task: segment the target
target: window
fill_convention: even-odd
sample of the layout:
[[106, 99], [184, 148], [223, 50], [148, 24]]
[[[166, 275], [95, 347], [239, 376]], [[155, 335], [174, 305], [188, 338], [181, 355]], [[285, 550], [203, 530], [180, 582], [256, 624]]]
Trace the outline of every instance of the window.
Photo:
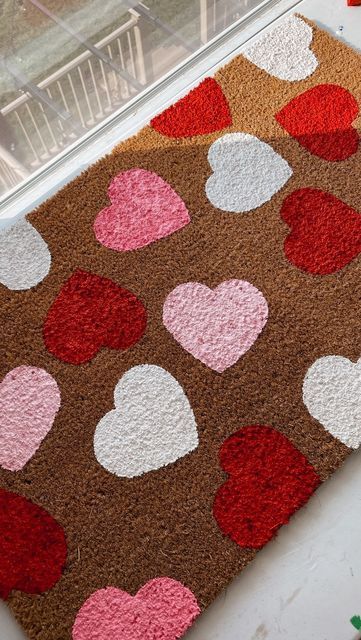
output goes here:
[[128, 103], [205, 45], [259, 5], [267, 4], [267, 0], [146, 0], [145, 4], [130, 0], [2, 0], [0, 7], [0, 201], [54, 160], [112, 115], [118, 113]]

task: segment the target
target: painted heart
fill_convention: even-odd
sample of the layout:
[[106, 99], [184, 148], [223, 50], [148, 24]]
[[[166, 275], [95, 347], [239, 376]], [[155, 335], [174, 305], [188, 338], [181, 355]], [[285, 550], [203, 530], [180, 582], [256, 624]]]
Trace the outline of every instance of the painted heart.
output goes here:
[[285, 436], [268, 426], [245, 426], [226, 440], [220, 449], [220, 460], [222, 468], [230, 477], [219, 489], [216, 495], [213, 507], [214, 516], [223, 534], [230, 537], [238, 546], [257, 549], [264, 546], [276, 533], [281, 526], [287, 523], [294, 512], [305, 504], [320, 483], [320, 479], [311, 465]]
[[60, 579], [66, 562], [67, 548], [63, 529], [53, 517], [45, 510], [20, 495], [0, 489], [0, 597], [6, 600], [13, 589], [33, 594], [38, 594], [48, 590]]
[[333, 273], [341, 269], [353, 260], [361, 251], [361, 215], [355, 210], [331, 194], [317, 189], [305, 188], [295, 191], [286, 198], [281, 209], [281, 216], [291, 230], [284, 243], [284, 251], [289, 261], [302, 270], [317, 275], [324, 275]]
[[12, 290], [25, 290], [35, 286], [42, 281], [49, 272], [51, 263], [51, 256], [47, 245], [38, 232], [27, 220], [20, 220], [12, 226], [0, 232], [0, 282], [8, 288]]
[[85, 602], [77, 614], [72, 632], [72, 640], [178, 640], [191, 625], [200, 612], [196, 598], [191, 591], [178, 581], [167, 577], [153, 579], [145, 584], [134, 597], [126, 592], [114, 587], [108, 587], [94, 592]]
[[194, 415], [189, 402], [182, 388], [173, 376], [161, 367], [153, 365], [140, 365], [132, 368], [125, 373], [116, 385], [114, 395], [115, 409], [106, 414], [97, 425], [94, 437], [94, 449], [97, 460], [104, 468], [120, 477], [134, 477], [170, 464], [194, 450], [198, 445], [198, 433]]
[[207, 78], [201, 82], [199, 86], [192, 90], [184, 97], [159, 115], [152, 119], [151, 125], [155, 130], [164, 135], [172, 138], [189, 137], [197, 135], [203, 135], [215, 132], [225, 128], [232, 124], [232, 120], [230, 110], [225, 96], [219, 84], [212, 78]]
[[257, 39], [255, 43], [246, 49], [243, 55], [254, 64], [271, 75], [282, 80], [299, 81], [308, 77], [314, 72], [318, 65], [317, 59], [310, 48], [313, 36], [312, 28], [299, 17], [293, 15], [281, 22], [274, 28]]
[[52, 427], [55, 417], [60, 407], [60, 394], [58, 386], [53, 377], [43, 369], [29, 366], [20, 366], [10, 371], [0, 385], [0, 466], [11, 471], [18, 471], [23, 468], [38, 449], [42, 441]]
[[247, 281], [235, 280], [230, 280], [222, 283], [213, 290], [200, 283], [188, 283], [177, 286], [168, 296], [163, 306], [163, 324], [184, 349], [212, 369], [220, 373], [234, 364], [254, 343], [266, 323], [268, 315], [268, 306], [263, 294], [255, 287]]
[[275, 118], [283, 128], [311, 153], [329, 161], [341, 161], [356, 153], [359, 143], [359, 135], [357, 131], [352, 125], [353, 121], [357, 118], [359, 111], [358, 103], [350, 92], [341, 86], [333, 84], [322, 84], [314, 87], [294, 98], [276, 114]]
[[348, 447], [355, 449], [361, 445], [361, 359], [354, 363], [343, 357], [334, 355], [319, 358], [308, 370], [303, 383], [303, 400], [310, 414], [329, 432]]
[[206, 185], [206, 194], [210, 202], [219, 209], [230, 212], [247, 212], [259, 207], [272, 198], [286, 183], [292, 175], [292, 170], [288, 163], [266, 143], [249, 134], [243, 133], [231, 133], [219, 138], [211, 145], [208, 155], [208, 161], [214, 172], [208, 179]]
[[170, 185], [155, 173], [137, 168], [118, 174], [111, 182], [108, 190], [109, 198], [112, 204], [99, 212], [94, 223], [94, 230], [97, 240], [106, 247], [118, 251], [127, 251], [137, 249], [170, 235], [190, 222], [189, 213], [183, 201]]
[[141, 301], [132, 293], [109, 279], [81, 270], [76, 270], [68, 279], [50, 308], [46, 317], [43, 328], [44, 341], [48, 351], [61, 360], [73, 364], [80, 364], [90, 360], [104, 347], [121, 351], [127, 349], [138, 342], [144, 333], [146, 325], [146, 311]]

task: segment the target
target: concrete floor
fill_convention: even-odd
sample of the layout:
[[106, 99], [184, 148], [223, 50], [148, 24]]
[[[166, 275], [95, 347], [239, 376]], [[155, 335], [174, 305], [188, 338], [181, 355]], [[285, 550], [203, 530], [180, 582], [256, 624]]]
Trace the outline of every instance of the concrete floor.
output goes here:
[[[360, 637], [348, 621], [353, 614], [361, 614], [361, 450], [352, 455], [341, 470], [320, 488], [305, 508], [293, 517], [291, 523], [281, 531], [276, 540], [266, 546], [258, 555], [256, 559], [228, 588], [200, 618], [192, 630], [186, 635], [186, 640], [292, 640], [354, 640]], [[346, 8], [346, 0], [303, 0], [297, 7], [297, 11], [316, 21], [319, 25], [355, 47], [361, 49], [361, 8]], [[13, 620], [5, 605], [0, 603], [0, 640], [22, 640], [26, 638]], [[283, 7], [290, 6], [291, 0], [284, 0]]]

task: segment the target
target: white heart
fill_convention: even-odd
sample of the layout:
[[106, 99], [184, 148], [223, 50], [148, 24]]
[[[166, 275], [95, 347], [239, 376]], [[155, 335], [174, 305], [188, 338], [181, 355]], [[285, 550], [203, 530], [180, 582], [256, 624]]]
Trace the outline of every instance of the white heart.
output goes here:
[[318, 66], [318, 61], [310, 47], [313, 36], [312, 28], [299, 17], [293, 15], [284, 20], [273, 29], [257, 39], [255, 43], [246, 49], [243, 55], [250, 61], [273, 76], [282, 80], [295, 81], [303, 80], [312, 74]]
[[199, 442], [195, 418], [189, 402], [182, 388], [174, 377], [161, 367], [153, 365], [140, 365], [132, 368], [125, 373], [116, 385], [114, 394], [115, 409], [106, 414], [97, 425], [94, 437], [94, 449], [97, 460], [104, 468], [118, 476], [131, 478], [159, 468], [174, 462], [196, 448]]
[[51, 256], [47, 245], [39, 233], [27, 220], [24, 219], [17, 222], [11, 227], [1, 231], [0, 236], [0, 282], [12, 290], [23, 290], [31, 288], [41, 282], [49, 272], [51, 263]]
[[361, 442], [361, 358], [355, 363], [341, 356], [326, 356], [317, 360], [308, 370], [303, 383], [303, 400], [310, 414], [321, 423], [323, 427], [344, 444], [352, 448], [358, 448]]
[[260, 206], [271, 199], [273, 195], [281, 189], [289, 179], [293, 172], [287, 162], [266, 143], [254, 136], [246, 133], [231, 133], [223, 136], [215, 141], [211, 146], [208, 153], [208, 160], [214, 172], [208, 179], [206, 185], [206, 194], [211, 203], [219, 209], [230, 212], [247, 212]]

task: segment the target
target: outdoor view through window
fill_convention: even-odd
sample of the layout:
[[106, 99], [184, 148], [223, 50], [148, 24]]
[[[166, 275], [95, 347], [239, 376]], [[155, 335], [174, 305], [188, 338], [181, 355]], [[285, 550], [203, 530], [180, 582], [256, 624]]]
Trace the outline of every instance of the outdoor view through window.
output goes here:
[[264, 0], [146, 0], [145, 4], [132, 0], [0, 0], [0, 200], [13, 189], [108, 117], [117, 112], [129, 101], [251, 10]]

